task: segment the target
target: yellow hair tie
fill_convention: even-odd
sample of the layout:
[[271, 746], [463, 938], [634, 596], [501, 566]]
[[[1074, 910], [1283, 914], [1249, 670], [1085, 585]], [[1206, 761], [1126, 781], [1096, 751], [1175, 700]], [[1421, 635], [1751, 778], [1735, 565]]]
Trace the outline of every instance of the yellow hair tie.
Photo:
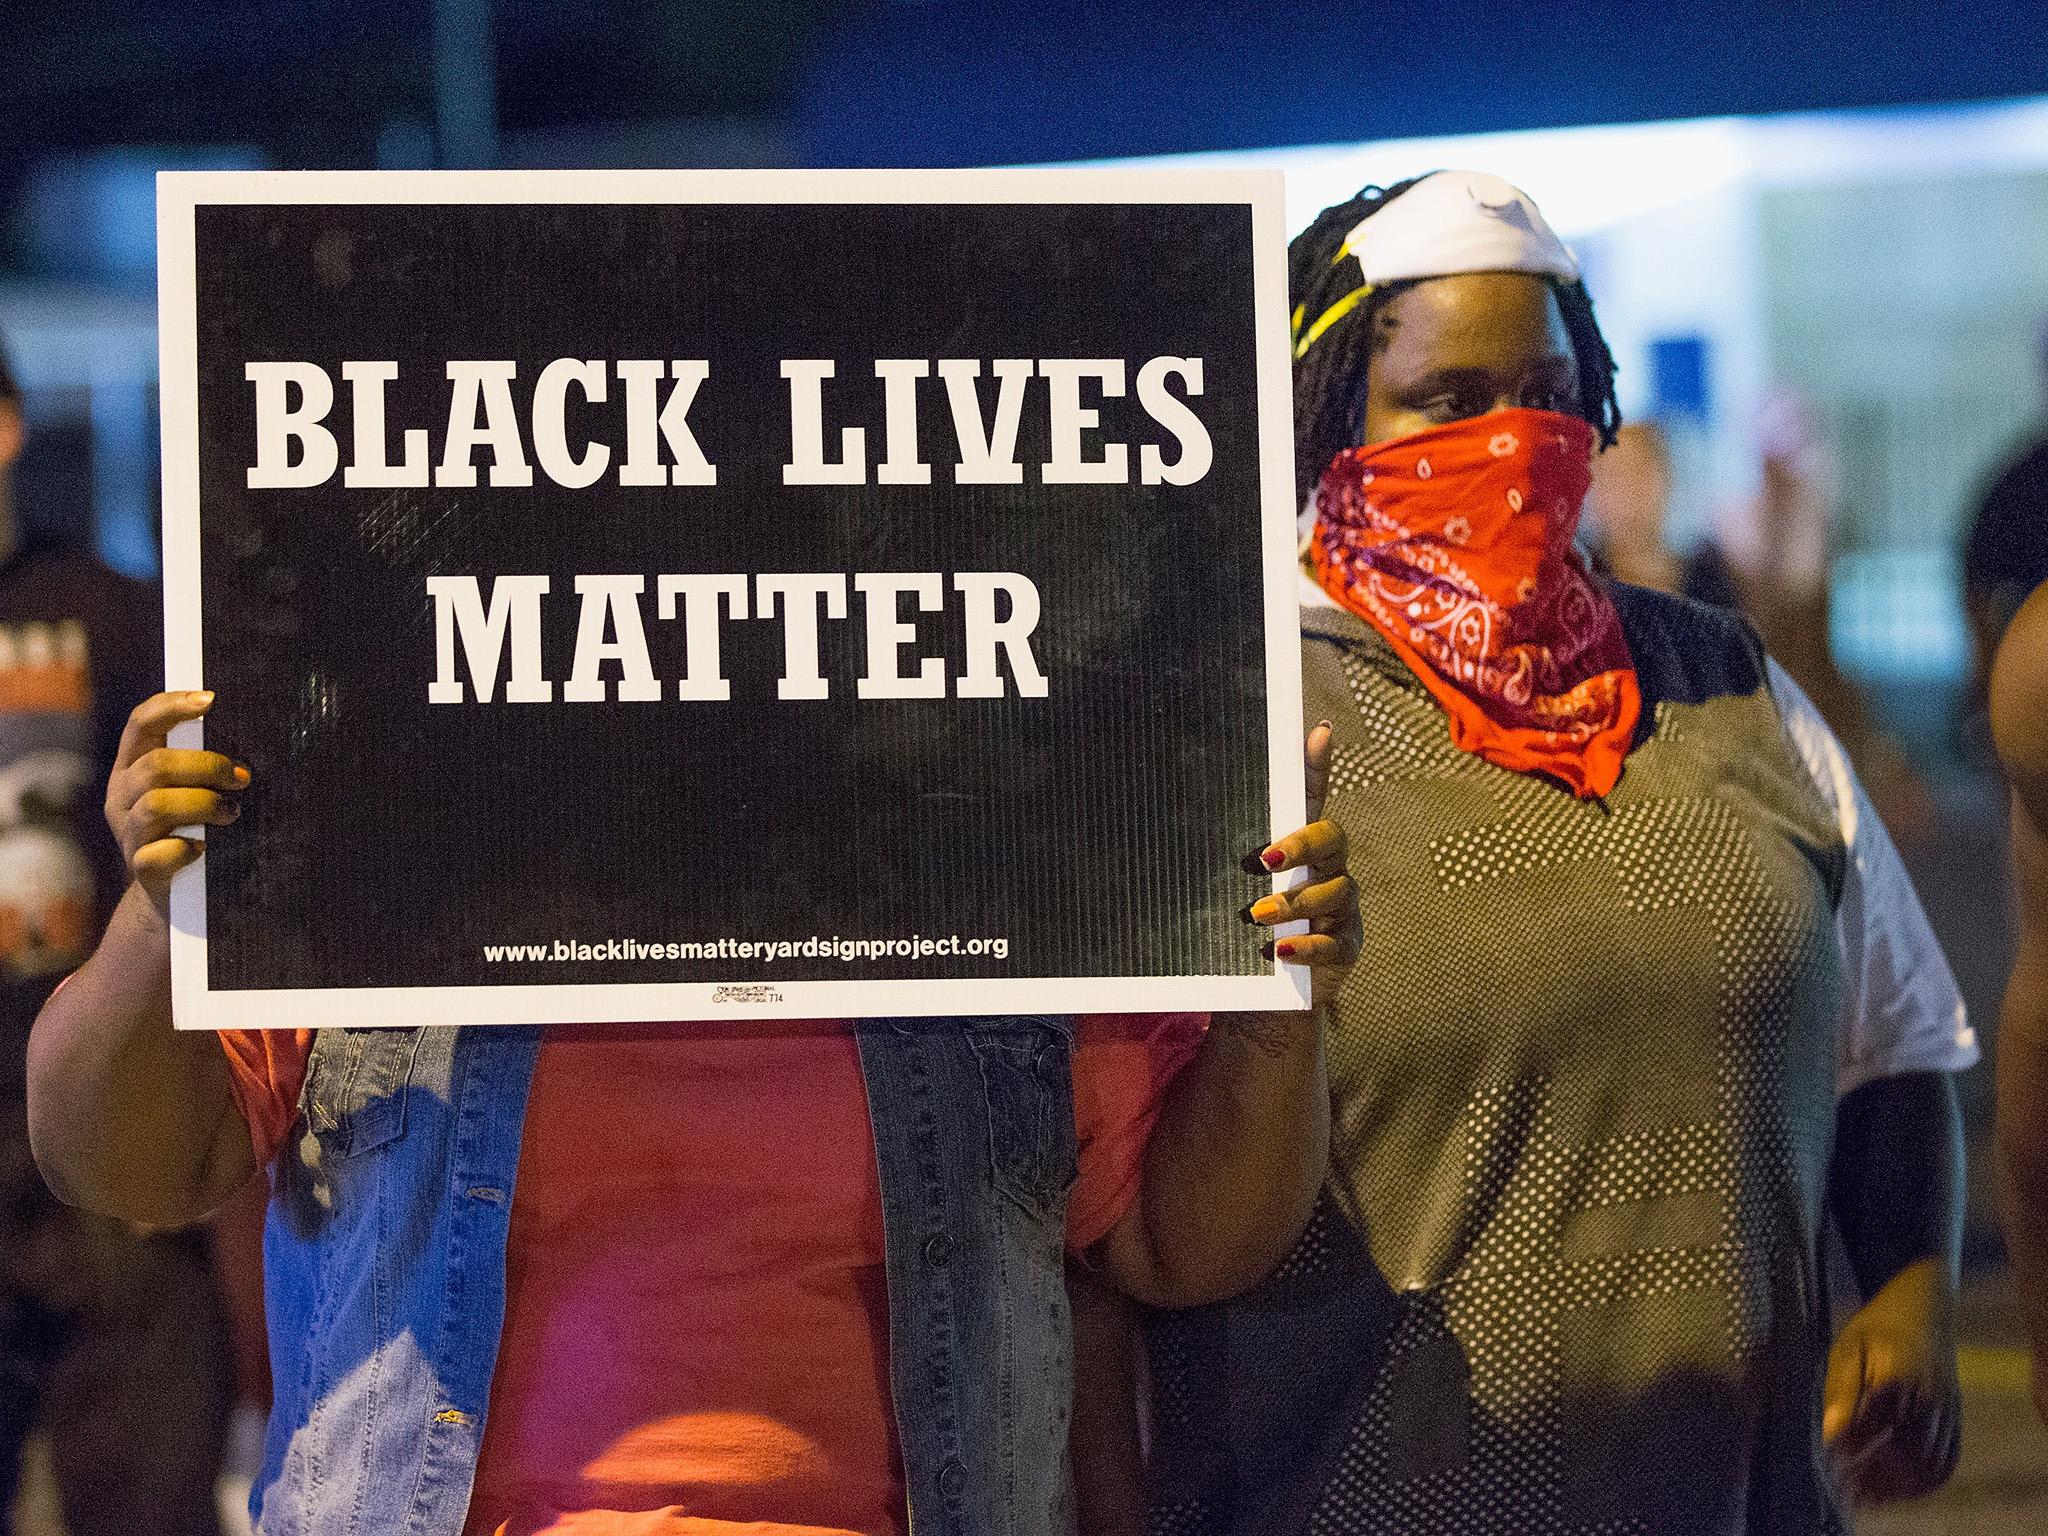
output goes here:
[[[1338, 321], [1353, 310], [1374, 291], [1374, 284], [1366, 283], [1341, 298], [1324, 311], [1305, 332], [1300, 333], [1294, 349], [1294, 359], [1299, 360], [1314, 343]], [[1299, 320], [1303, 311], [1297, 308], [1294, 329], [1299, 332]]]

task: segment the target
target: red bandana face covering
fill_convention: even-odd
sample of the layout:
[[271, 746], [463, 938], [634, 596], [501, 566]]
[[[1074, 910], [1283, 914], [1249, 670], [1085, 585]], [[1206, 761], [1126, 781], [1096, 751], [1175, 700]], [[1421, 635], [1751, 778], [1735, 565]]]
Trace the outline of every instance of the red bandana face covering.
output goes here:
[[1337, 455], [1318, 486], [1311, 554], [1315, 578], [1334, 601], [1376, 627], [1447, 711], [1453, 744], [1510, 770], [1551, 775], [1582, 798], [1608, 795], [1616, 786], [1643, 704], [1615, 605], [1595, 583], [1572, 543], [1589, 479], [1592, 428], [1578, 417], [1513, 408]]

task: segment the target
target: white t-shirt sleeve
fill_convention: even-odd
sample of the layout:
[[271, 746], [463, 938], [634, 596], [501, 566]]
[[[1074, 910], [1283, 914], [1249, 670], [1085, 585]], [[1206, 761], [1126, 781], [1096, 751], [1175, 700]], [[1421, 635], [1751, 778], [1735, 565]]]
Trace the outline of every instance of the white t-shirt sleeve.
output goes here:
[[1962, 997], [1896, 850], [1852, 768], [1846, 752], [1811, 701], [1774, 659], [1768, 662], [1770, 685], [1793, 743], [1839, 825], [1848, 856], [1836, 926], [1846, 980], [1838, 1043], [1838, 1095], [1880, 1078], [1924, 1071], [1950, 1072], [1973, 1066], [1981, 1054]]

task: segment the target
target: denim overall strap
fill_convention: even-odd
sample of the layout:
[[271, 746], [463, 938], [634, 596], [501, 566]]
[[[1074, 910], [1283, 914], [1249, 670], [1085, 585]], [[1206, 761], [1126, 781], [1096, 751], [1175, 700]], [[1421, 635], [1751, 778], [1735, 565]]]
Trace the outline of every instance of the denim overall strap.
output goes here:
[[1071, 1020], [1007, 1018], [869, 1020], [858, 1031], [884, 1204], [892, 1386], [913, 1536], [1065, 1536], [1068, 1517], [1066, 1446], [1071, 1400], [1071, 1334], [1064, 1280], [1063, 1230], [1067, 1191], [1075, 1173]]
[[298, 1126], [277, 1157], [265, 1246], [267, 1306], [276, 1395], [262, 1470], [252, 1493], [252, 1512], [264, 1536], [458, 1536], [465, 1518], [504, 1313], [505, 1247], [526, 1102], [540, 1038], [538, 1029], [323, 1030], [309, 1062]]

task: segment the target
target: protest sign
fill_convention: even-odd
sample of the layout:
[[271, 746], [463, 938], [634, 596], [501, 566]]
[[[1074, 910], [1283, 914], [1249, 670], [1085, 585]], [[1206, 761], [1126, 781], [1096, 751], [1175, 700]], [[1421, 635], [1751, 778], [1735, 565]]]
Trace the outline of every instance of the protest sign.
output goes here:
[[1304, 978], [1262, 959], [1237, 910], [1270, 885], [1238, 860], [1303, 820], [1283, 232], [1278, 179], [1232, 173], [252, 173], [165, 175], [159, 185], [169, 686], [216, 690], [212, 714], [181, 734], [251, 766], [245, 812], [173, 888], [174, 1003], [184, 1028], [1300, 1007]]

